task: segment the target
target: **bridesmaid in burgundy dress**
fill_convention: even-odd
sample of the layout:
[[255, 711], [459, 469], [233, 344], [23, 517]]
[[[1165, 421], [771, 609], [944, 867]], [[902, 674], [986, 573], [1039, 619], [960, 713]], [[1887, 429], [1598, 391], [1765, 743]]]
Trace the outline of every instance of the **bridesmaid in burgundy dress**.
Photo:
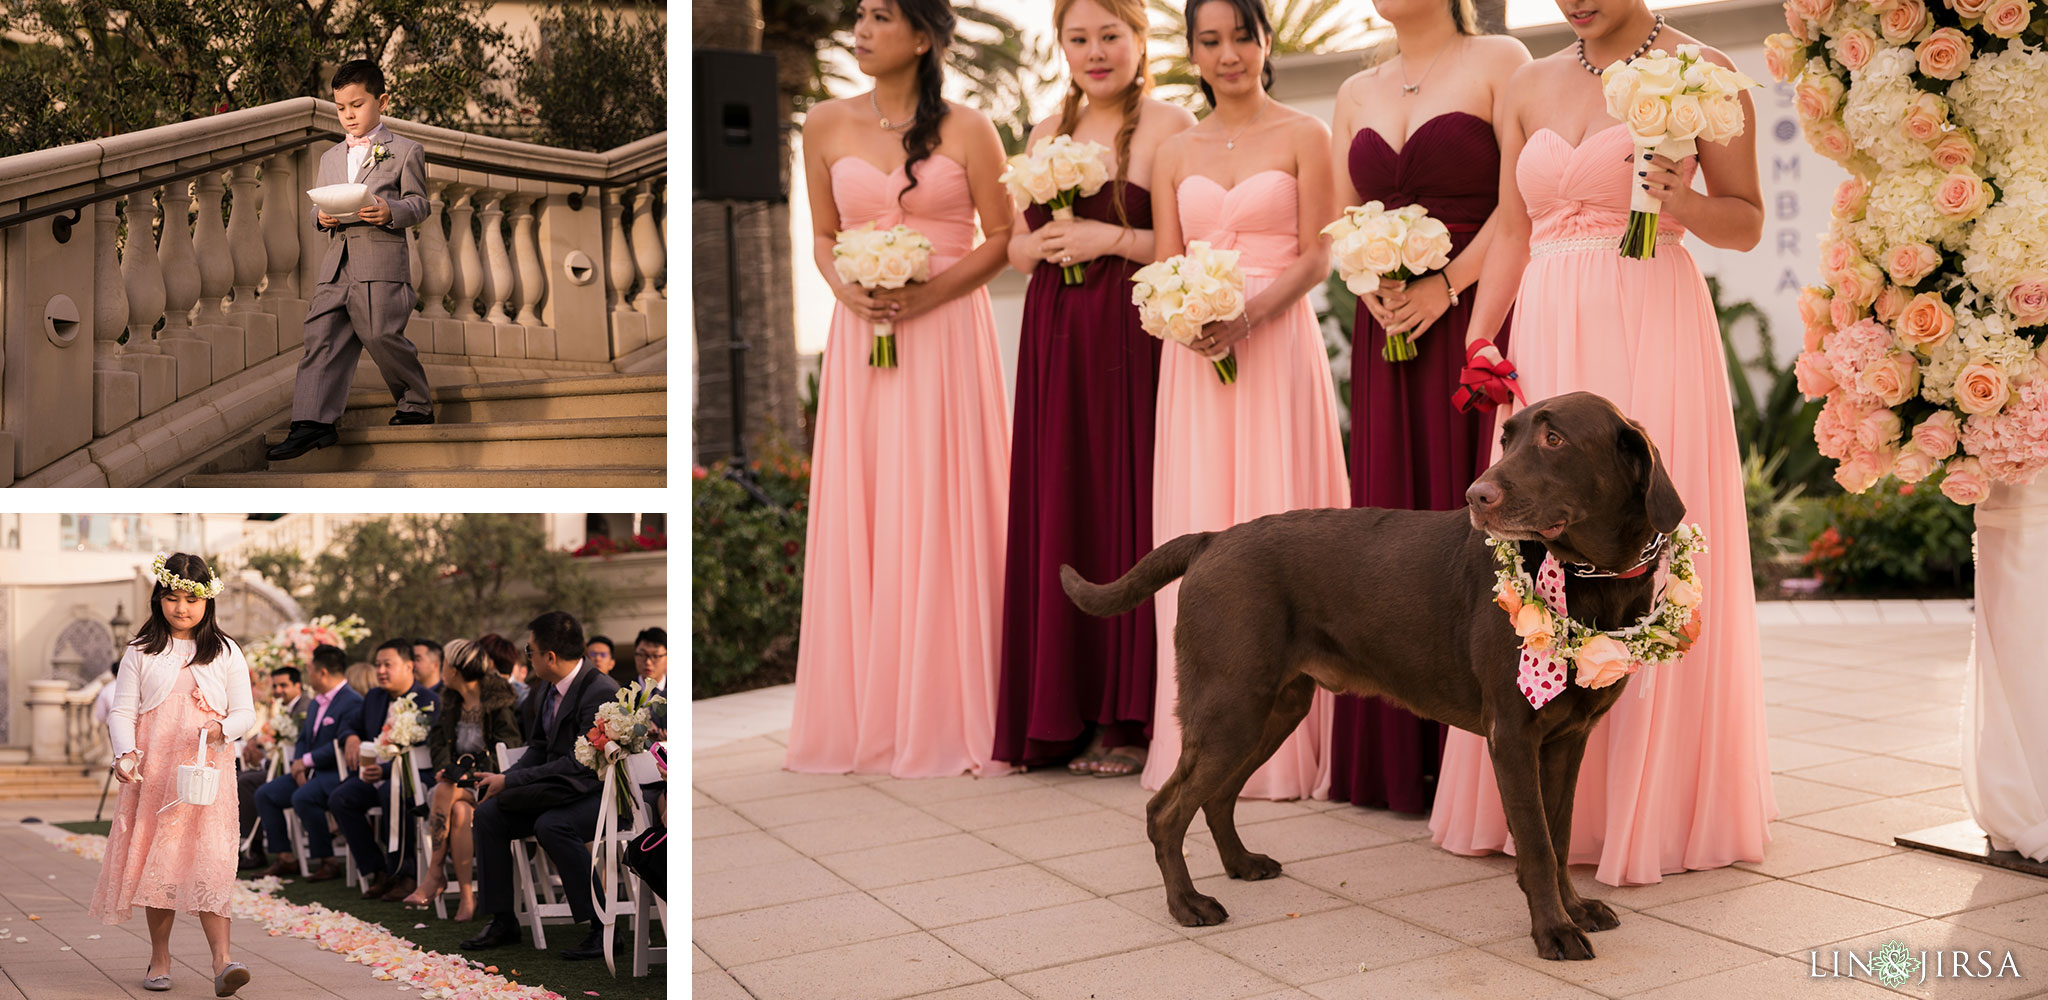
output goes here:
[[[1094, 619], [1075, 608], [1061, 590], [1058, 568], [1068, 562], [1090, 579], [1114, 579], [1151, 549], [1154, 417], [1161, 342], [1144, 333], [1130, 298], [1129, 274], [1154, 257], [1150, 192], [1128, 178], [1149, 176], [1154, 152], [1164, 139], [1195, 124], [1189, 112], [1147, 97], [1150, 79], [1144, 43], [1148, 30], [1143, 0], [1058, 0], [1053, 14], [1072, 81], [1060, 113], [1033, 128], [1031, 146], [1061, 134], [1111, 150], [1111, 183], [1076, 204], [1073, 221], [1054, 221], [1043, 206], [1031, 206], [1020, 216], [1010, 248], [1010, 263], [1031, 276], [1023, 313], [1017, 373], [1000, 677], [993, 757], [1030, 765], [1070, 759], [1069, 770], [1106, 776], [1134, 774], [1143, 766], [1153, 708], [1157, 640], [1151, 602], [1117, 619]], [[1064, 285], [1061, 272], [1067, 263], [1085, 266], [1082, 284]]]
[[[1353, 506], [1440, 510], [1463, 507], [1465, 490], [1489, 461], [1492, 413], [1462, 414], [1451, 400], [1465, 361], [1466, 327], [1498, 197], [1499, 150], [1490, 121], [1498, 93], [1508, 76], [1531, 57], [1513, 37], [1478, 35], [1471, 0], [1376, 0], [1375, 8], [1395, 29], [1400, 54], [1354, 76], [1341, 87], [1333, 113], [1339, 200], [1348, 205], [1378, 199], [1389, 209], [1419, 203], [1451, 229], [1453, 258], [1447, 269], [1361, 297], [1353, 334], [1351, 465]], [[1336, 701], [1330, 758], [1330, 798], [1408, 813], [1429, 812], [1446, 729], [1377, 698], [1342, 695]], [[1413, 360], [1388, 363], [1381, 354], [1389, 334], [1417, 336]]]

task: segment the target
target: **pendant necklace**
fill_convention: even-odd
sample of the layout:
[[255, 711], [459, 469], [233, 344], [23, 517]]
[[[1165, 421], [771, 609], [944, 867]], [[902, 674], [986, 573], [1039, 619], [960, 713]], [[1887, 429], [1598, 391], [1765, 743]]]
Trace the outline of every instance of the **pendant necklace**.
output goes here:
[[1265, 101], [1257, 112], [1226, 141], [1226, 150], [1234, 150], [1235, 143], [1242, 134], [1263, 115], [1264, 110], [1272, 103], [1272, 99], [1268, 95]]

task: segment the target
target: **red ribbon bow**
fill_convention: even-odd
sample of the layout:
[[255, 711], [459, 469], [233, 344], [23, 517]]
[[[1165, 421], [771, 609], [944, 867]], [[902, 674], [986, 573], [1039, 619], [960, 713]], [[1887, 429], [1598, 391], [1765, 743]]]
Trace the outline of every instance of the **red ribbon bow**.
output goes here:
[[1515, 366], [1504, 358], [1496, 363], [1488, 363], [1478, 358], [1478, 354], [1483, 348], [1493, 346], [1491, 340], [1479, 340], [1468, 346], [1466, 365], [1459, 375], [1460, 384], [1453, 394], [1453, 402], [1462, 412], [1474, 412], [1493, 409], [1505, 403], [1511, 396], [1519, 402], [1527, 403], [1519, 386]]

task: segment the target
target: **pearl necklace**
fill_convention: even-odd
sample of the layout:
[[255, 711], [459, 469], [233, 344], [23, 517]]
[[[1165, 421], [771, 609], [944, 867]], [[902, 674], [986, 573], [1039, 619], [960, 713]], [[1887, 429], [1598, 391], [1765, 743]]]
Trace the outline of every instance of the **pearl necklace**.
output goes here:
[[[1665, 23], [1665, 18], [1660, 12], [1654, 15], [1653, 29], [1643, 43], [1627, 57], [1619, 62], [1625, 63], [1640, 57], [1651, 48]], [[1601, 76], [1602, 70], [1596, 68], [1586, 59], [1584, 38], [1580, 38], [1576, 43], [1577, 58], [1585, 70], [1597, 77]]]
[[871, 106], [877, 116], [880, 126], [886, 130], [894, 131], [907, 128], [915, 122], [914, 111], [912, 119], [902, 122], [892, 123], [881, 111], [875, 91], [871, 90], [870, 95]]

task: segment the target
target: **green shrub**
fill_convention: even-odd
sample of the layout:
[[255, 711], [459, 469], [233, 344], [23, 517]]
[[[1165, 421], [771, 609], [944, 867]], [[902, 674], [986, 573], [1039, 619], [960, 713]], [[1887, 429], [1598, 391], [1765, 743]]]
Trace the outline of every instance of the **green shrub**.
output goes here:
[[1886, 594], [1967, 593], [1973, 579], [1972, 538], [1974, 527], [1971, 511], [1944, 498], [1933, 481], [1909, 486], [1888, 478], [1863, 494], [1845, 494], [1827, 499], [1828, 524], [1810, 543], [1806, 560], [1831, 591], [1856, 594]]
[[754, 478], [772, 504], [763, 504], [730, 476], [724, 463], [693, 470], [693, 698], [702, 698], [793, 680], [801, 607], [810, 469], [807, 458], [783, 456], [752, 463]]

